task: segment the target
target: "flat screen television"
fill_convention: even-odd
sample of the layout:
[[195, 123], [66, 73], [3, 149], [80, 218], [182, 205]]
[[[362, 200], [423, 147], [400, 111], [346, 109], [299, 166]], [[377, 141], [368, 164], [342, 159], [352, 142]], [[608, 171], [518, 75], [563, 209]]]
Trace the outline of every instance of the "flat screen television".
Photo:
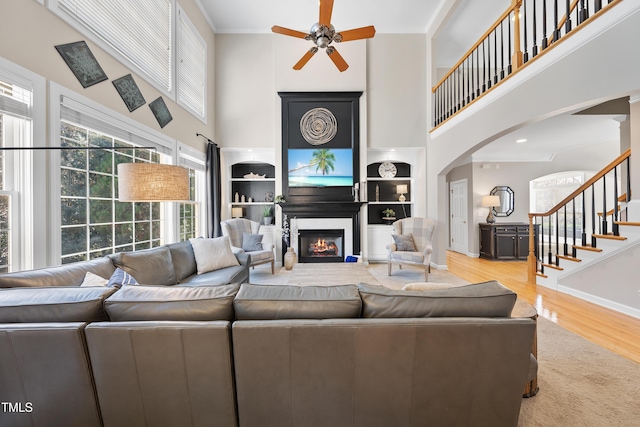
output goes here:
[[353, 151], [351, 148], [345, 149], [327, 149], [316, 148], [312, 149], [288, 149], [288, 187], [353, 187]]

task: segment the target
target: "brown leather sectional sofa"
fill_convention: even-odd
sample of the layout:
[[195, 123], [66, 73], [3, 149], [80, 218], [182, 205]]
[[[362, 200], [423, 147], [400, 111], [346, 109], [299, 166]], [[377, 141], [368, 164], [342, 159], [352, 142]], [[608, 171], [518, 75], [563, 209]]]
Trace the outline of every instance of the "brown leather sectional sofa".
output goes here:
[[455, 288], [429, 291], [396, 291], [368, 284], [337, 286], [295, 286], [235, 284], [215, 286], [124, 286], [120, 289], [87, 287], [0, 289], [0, 400], [25, 411], [0, 411], [0, 425], [23, 426], [351, 426], [471, 425], [476, 426], [516, 426], [523, 388], [529, 374], [531, 345], [535, 327], [533, 320], [509, 317], [517, 296], [495, 281]]

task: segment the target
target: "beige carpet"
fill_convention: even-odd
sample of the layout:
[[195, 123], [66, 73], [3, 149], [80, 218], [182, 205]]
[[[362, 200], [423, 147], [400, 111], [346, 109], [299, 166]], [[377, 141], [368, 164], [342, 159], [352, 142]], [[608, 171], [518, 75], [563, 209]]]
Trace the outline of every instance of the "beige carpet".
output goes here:
[[[611, 426], [630, 427], [640, 427], [640, 365], [586, 340], [544, 318], [538, 318], [538, 352], [539, 366], [538, 384], [541, 390], [535, 397], [523, 400], [518, 427], [607, 427]], [[392, 276], [387, 276], [387, 264], [371, 264], [367, 268], [380, 284], [397, 290], [407, 283], [424, 281], [423, 272], [417, 268], [405, 267], [401, 270], [393, 270]], [[258, 284], [287, 284], [292, 272], [283, 268], [274, 275], [261, 266], [251, 271], [251, 282]], [[444, 283], [463, 284], [467, 282], [446, 271], [432, 270], [428, 281]]]

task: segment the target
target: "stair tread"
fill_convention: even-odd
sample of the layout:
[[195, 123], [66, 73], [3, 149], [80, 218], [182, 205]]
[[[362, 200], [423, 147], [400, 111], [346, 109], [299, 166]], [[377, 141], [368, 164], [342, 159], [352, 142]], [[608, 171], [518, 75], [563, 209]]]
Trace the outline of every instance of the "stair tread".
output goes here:
[[536, 276], [538, 276], [544, 278], [548, 278], [548, 276], [543, 273], [539, 272], [536, 272]]
[[589, 246], [585, 246], [575, 245], [573, 247], [576, 249], [578, 249], [590, 251], [595, 252], [602, 252], [602, 249]]
[[592, 236], [597, 238], [614, 240], [618, 240], [622, 241], [623, 240], [627, 240], [627, 238], [623, 236], [618, 236], [610, 234], [593, 234]]
[[636, 222], [622, 221], [616, 221], [615, 223], [619, 225], [632, 226], [640, 226], [640, 222]]
[[582, 260], [578, 258], [570, 256], [561, 255], [557, 255], [557, 257], [566, 260], [576, 262], [581, 262]]
[[550, 268], [557, 270], [561, 270], [559, 271], [565, 270], [561, 267], [553, 264], [542, 263], [543, 266], [549, 268]]

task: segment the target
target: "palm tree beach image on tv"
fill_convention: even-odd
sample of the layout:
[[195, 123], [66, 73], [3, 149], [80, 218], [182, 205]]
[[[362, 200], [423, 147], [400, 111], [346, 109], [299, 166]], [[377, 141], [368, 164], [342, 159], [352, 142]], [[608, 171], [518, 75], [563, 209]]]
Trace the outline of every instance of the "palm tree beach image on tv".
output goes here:
[[353, 156], [352, 149], [288, 149], [288, 179], [289, 187], [332, 187], [341, 186], [351, 187], [353, 184]]

